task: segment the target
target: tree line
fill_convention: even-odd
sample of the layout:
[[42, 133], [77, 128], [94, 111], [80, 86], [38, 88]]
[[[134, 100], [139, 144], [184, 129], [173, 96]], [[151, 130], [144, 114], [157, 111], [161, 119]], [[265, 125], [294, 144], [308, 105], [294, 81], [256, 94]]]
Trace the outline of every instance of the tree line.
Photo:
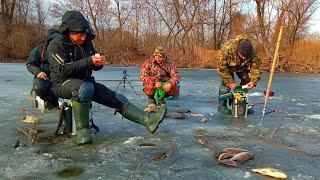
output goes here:
[[0, 23], [0, 58], [1, 62], [16, 59], [26, 59], [30, 50], [43, 41], [46, 29], [53, 27], [58, 28], [60, 20], [64, 12], [68, 10], [79, 10], [88, 18], [96, 35], [94, 42], [97, 50], [106, 55], [111, 64], [130, 65], [138, 65], [150, 55], [156, 46], [163, 45], [168, 49], [170, 56], [181, 67], [197, 67], [214, 68], [216, 64], [215, 56], [225, 41], [239, 34], [246, 34], [250, 36], [261, 57], [263, 70], [268, 70], [280, 27], [284, 25], [284, 34], [282, 40], [278, 70], [283, 71], [314, 72], [320, 72], [320, 66], [316, 59], [320, 57], [320, 41], [318, 37], [308, 34], [311, 19], [319, 5], [319, 0], [56, 0], [50, 4], [40, 0], [1, 0]]

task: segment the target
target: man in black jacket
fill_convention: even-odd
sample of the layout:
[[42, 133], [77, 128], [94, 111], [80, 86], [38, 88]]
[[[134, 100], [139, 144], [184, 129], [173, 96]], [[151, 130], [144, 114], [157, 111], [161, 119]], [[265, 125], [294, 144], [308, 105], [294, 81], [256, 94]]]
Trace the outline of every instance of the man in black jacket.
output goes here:
[[28, 62], [26, 63], [27, 69], [30, 72], [34, 75], [33, 85], [33, 89], [38, 96], [46, 102], [49, 108], [57, 107], [58, 105], [58, 99], [51, 89], [50, 75], [49, 68], [49, 63], [47, 59], [46, 58], [45, 53], [46, 49], [49, 44], [49, 42], [59, 35], [59, 31], [57, 31], [53, 29], [49, 29], [47, 32], [45, 39], [45, 42], [39, 45], [33, 49], [30, 53], [28, 58]]
[[77, 11], [68, 11], [63, 15], [60, 30], [61, 35], [53, 40], [50, 44], [47, 50], [47, 54], [50, 65], [51, 79], [54, 91], [60, 98], [71, 99], [73, 114], [76, 124], [76, 139], [78, 144], [83, 144], [91, 142], [92, 140], [91, 132], [89, 128], [89, 108], [92, 100], [93, 101], [115, 109], [124, 117], [131, 121], [132, 121], [144, 126], [152, 133], [156, 131], [166, 112], [166, 105], [161, 106], [157, 113], [147, 113], [129, 102], [125, 96], [118, 94], [99, 83], [95, 82], [94, 78], [92, 75], [92, 70], [98, 71], [102, 68], [106, 61], [104, 56], [97, 55], [92, 43], [95, 36], [89, 23], [83, 15]]

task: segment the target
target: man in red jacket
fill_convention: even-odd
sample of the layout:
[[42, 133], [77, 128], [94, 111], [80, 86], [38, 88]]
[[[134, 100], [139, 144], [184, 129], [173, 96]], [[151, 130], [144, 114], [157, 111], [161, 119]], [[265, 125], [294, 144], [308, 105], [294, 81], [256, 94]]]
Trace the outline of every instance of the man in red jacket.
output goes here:
[[[146, 111], [150, 111], [153, 112], [157, 110], [157, 105], [165, 104], [164, 98], [168, 96], [174, 96], [178, 91], [177, 86], [180, 80], [180, 75], [176, 67], [175, 63], [168, 58], [165, 50], [162, 46], [158, 46], [155, 50], [153, 56], [149, 59], [145, 61], [142, 67], [140, 74], [140, 79], [143, 83], [144, 89], [143, 89], [149, 100], [149, 103]], [[165, 94], [164, 97], [160, 97], [157, 103], [155, 98], [157, 90], [163, 90]]]

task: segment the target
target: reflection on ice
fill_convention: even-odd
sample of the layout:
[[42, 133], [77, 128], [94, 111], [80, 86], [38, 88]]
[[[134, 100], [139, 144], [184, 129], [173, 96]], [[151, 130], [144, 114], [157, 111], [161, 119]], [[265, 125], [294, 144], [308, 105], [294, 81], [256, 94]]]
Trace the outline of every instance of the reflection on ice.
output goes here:
[[259, 92], [251, 92], [253, 93], [248, 93], [248, 96], [251, 97], [256, 97], [263, 96], [263, 93]]
[[142, 139], [142, 137], [140, 136], [136, 137], [130, 137], [129, 139], [124, 142], [124, 144], [131, 144], [135, 143], [138, 139]]
[[320, 114], [314, 114], [312, 115], [306, 115], [307, 118], [320, 120]]

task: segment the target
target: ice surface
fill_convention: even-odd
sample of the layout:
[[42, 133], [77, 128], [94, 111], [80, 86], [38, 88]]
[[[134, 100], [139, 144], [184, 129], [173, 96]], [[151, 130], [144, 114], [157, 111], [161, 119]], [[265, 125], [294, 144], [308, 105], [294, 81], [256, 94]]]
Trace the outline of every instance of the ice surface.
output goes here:
[[[257, 87], [250, 94], [249, 103], [255, 104], [255, 115], [249, 115], [247, 119], [235, 119], [229, 116], [218, 114], [217, 109], [218, 102], [217, 95], [220, 82], [216, 70], [180, 69], [182, 75], [180, 100], [167, 100], [168, 108], [186, 107], [191, 110], [188, 118], [184, 120], [165, 119], [155, 134], [149, 134], [145, 128], [122, 118], [119, 114], [113, 116], [114, 110], [95, 103], [93, 105], [93, 118], [101, 131], [93, 136], [94, 143], [90, 145], [80, 146], [75, 145], [72, 137], [66, 136], [52, 137], [53, 133], [57, 125], [58, 117], [58, 112], [54, 111], [42, 113], [29, 107], [28, 94], [32, 84], [33, 77], [26, 69], [24, 64], [0, 64], [0, 129], [0, 179], [57, 179], [62, 178], [58, 172], [65, 171], [72, 168], [82, 170], [70, 178], [77, 179], [264, 179], [261, 175], [250, 172], [251, 168], [270, 167], [279, 169], [288, 174], [289, 179], [320, 179], [320, 126], [319, 75], [276, 74], [272, 88], [277, 93], [275, 97], [270, 98], [267, 109], [275, 112], [266, 115], [263, 128], [255, 127], [259, 123], [264, 101], [263, 95], [268, 77], [266, 73]], [[106, 67], [100, 71], [94, 73], [96, 80], [114, 91], [120, 82], [108, 80], [120, 80], [123, 76], [122, 71], [127, 70], [129, 80], [138, 94], [136, 96], [128, 83], [123, 90], [123, 84], [119, 86], [119, 91], [127, 95], [130, 101], [143, 108], [147, 105], [147, 98], [143, 94], [141, 83], [138, 81], [139, 68], [121, 67]], [[219, 165], [215, 158], [224, 147], [242, 147], [255, 153], [255, 159], [239, 165], [236, 169]], [[14, 150], [14, 146], [18, 140], [25, 144], [23, 137], [16, 132], [18, 127], [31, 127], [43, 130], [34, 145], [23, 145]], [[37, 125], [25, 124], [20, 120], [26, 113], [38, 117], [42, 122]], [[194, 137], [199, 134], [203, 135], [208, 139], [208, 144], [202, 145]], [[167, 153], [167, 157], [155, 162], [154, 157], [159, 153]], [[205, 116], [208, 122], [200, 122]], [[191, 116], [190, 114], [201, 114], [201, 116]], [[177, 151], [170, 151], [174, 146]]]

